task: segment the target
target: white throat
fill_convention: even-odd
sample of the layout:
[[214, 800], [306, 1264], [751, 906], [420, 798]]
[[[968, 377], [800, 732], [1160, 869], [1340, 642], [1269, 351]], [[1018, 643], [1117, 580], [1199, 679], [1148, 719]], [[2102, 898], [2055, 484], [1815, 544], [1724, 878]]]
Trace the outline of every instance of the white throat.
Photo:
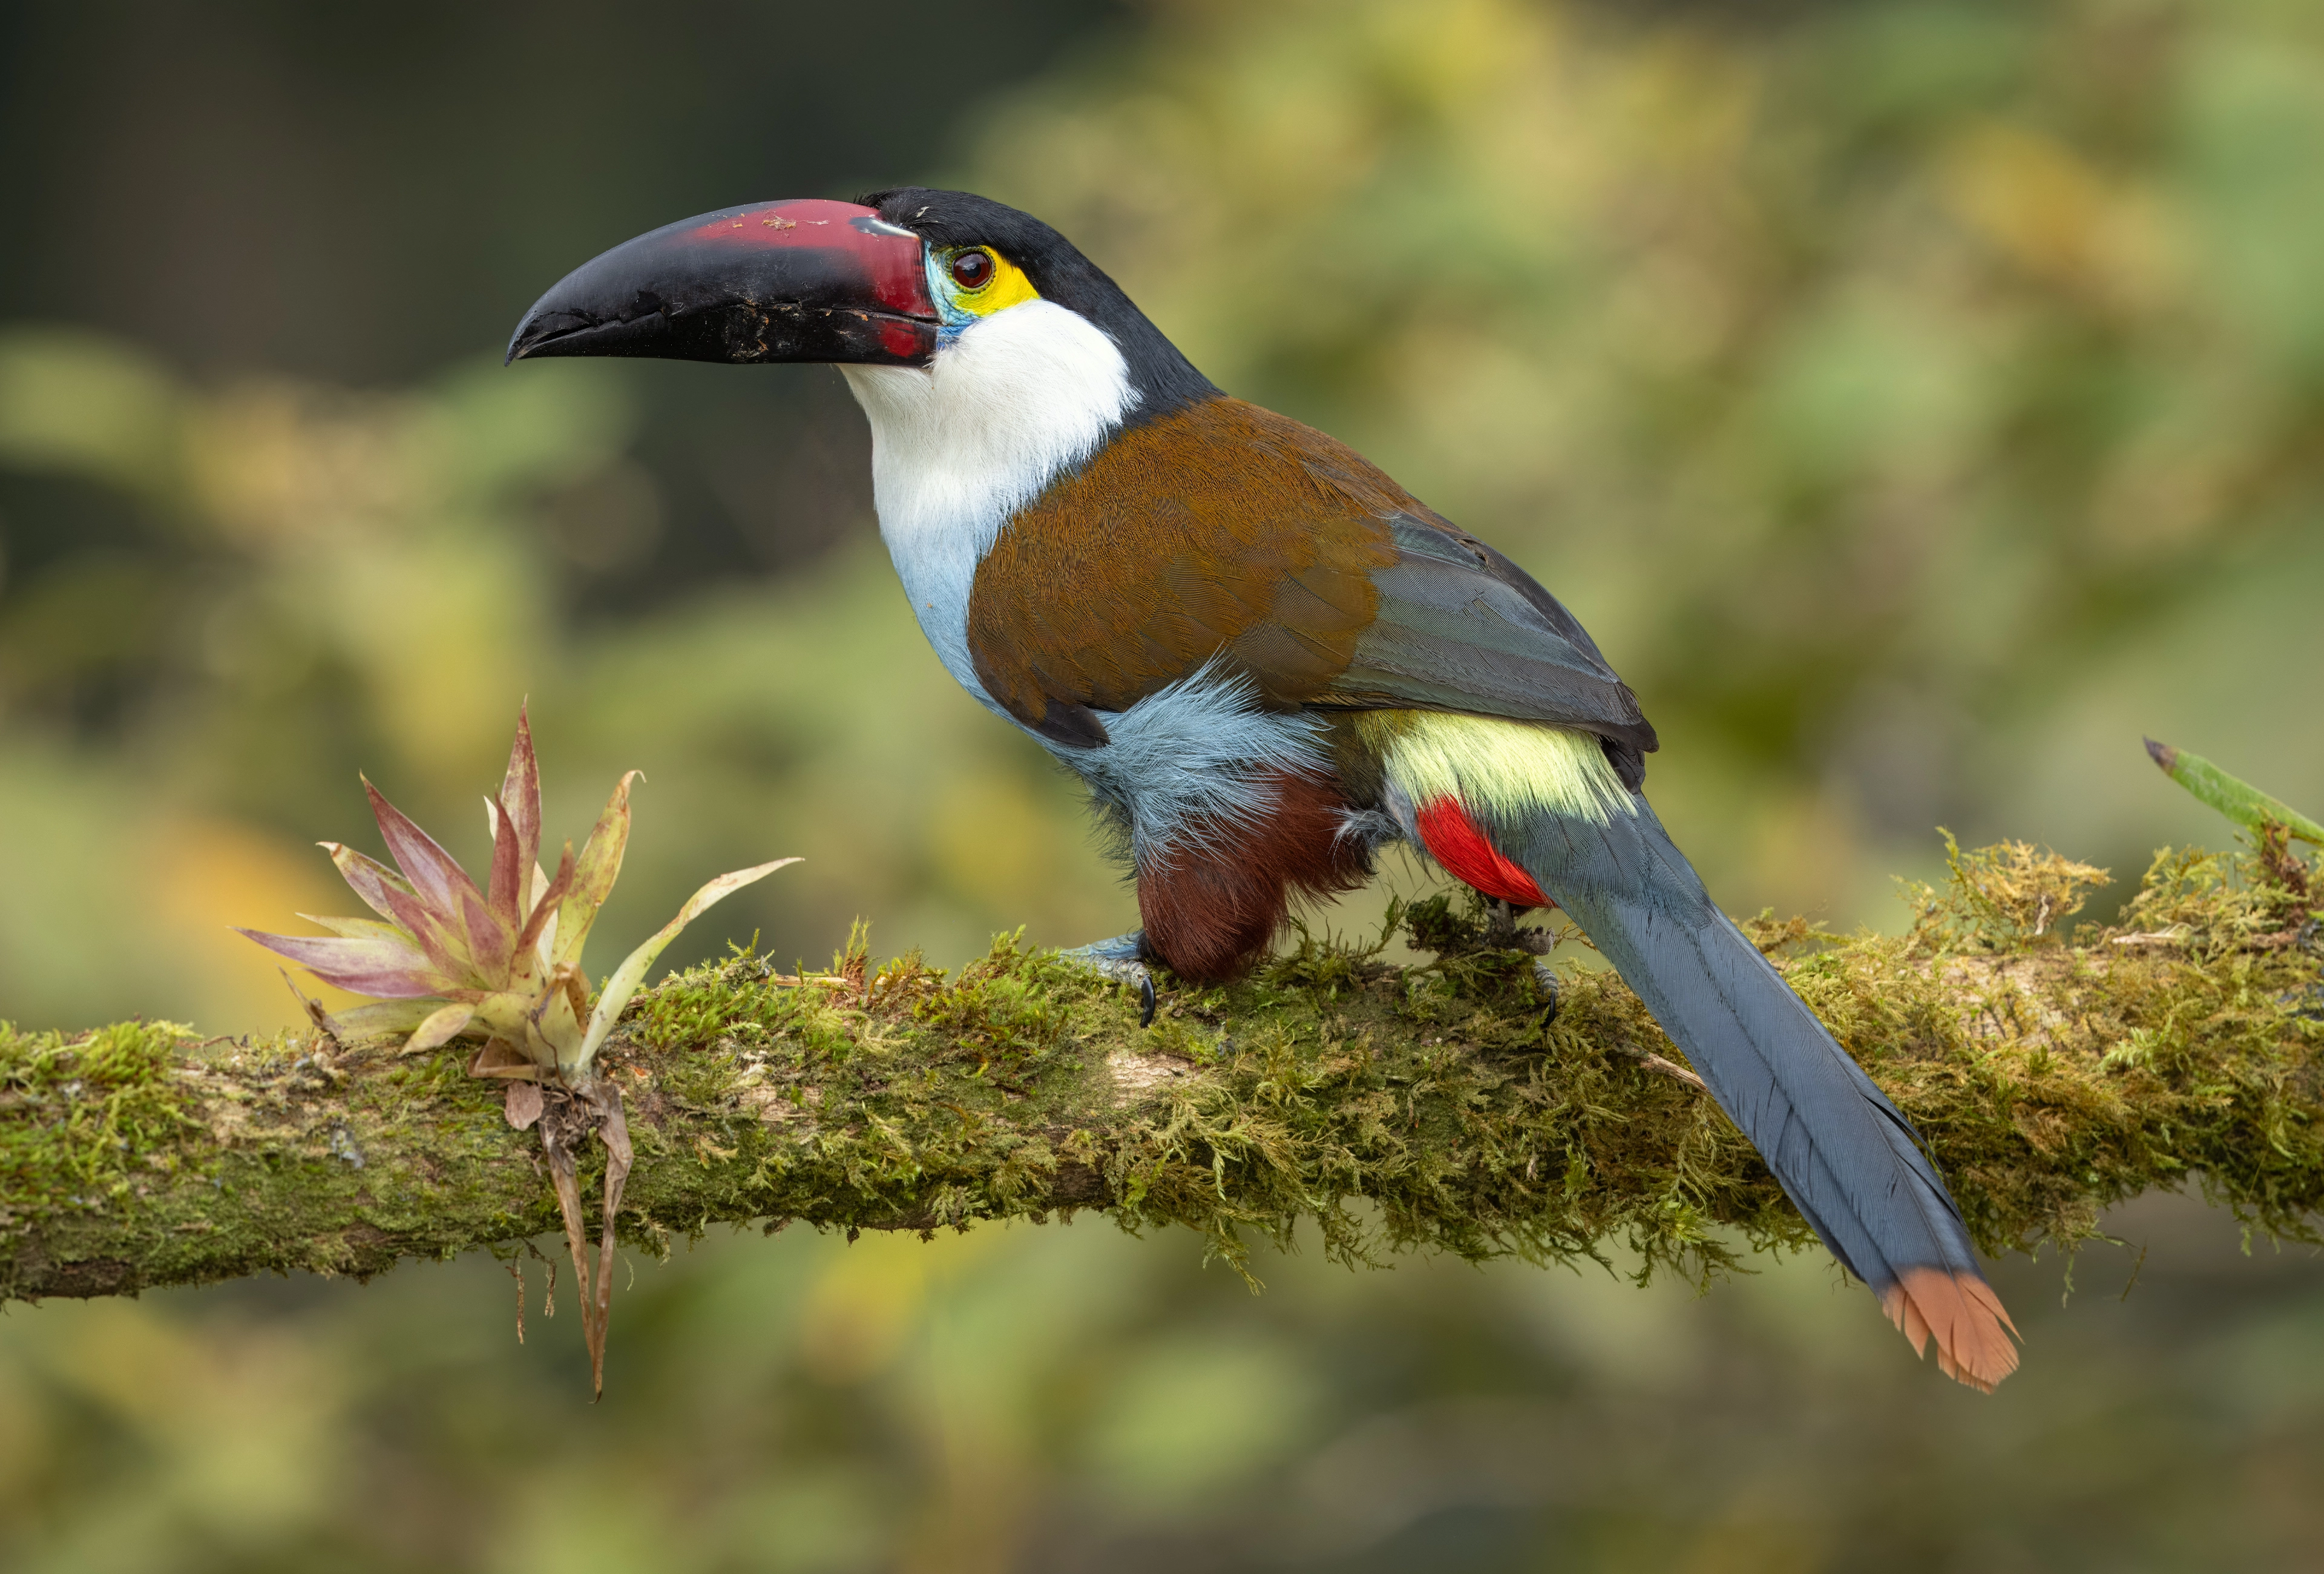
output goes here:
[[1081, 316], [1051, 301], [1035, 300], [1006, 309], [960, 331], [927, 368], [844, 366], [842, 370], [872, 425], [875, 503], [883, 539], [926, 635], [954, 677], [987, 705], [992, 703], [975, 677], [965, 643], [967, 604], [976, 566], [1007, 521], [1061, 472], [1088, 458], [1120, 423], [1135, 399], [1125, 360], [1111, 338]]

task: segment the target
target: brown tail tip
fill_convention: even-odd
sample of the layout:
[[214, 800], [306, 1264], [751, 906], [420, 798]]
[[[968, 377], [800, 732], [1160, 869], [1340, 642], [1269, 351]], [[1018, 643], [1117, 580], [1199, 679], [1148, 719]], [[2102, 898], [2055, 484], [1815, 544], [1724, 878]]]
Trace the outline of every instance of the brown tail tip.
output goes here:
[[2174, 770], [2179, 752], [2175, 747], [2146, 737], [2144, 741], [2147, 752], [2153, 762], [2167, 773]]
[[1988, 1393], [2019, 1365], [2015, 1327], [1992, 1288], [1974, 1273], [1923, 1266], [1906, 1269], [1881, 1296], [1882, 1308], [1921, 1355], [1932, 1337], [1936, 1344], [1940, 1368], [1947, 1376]]

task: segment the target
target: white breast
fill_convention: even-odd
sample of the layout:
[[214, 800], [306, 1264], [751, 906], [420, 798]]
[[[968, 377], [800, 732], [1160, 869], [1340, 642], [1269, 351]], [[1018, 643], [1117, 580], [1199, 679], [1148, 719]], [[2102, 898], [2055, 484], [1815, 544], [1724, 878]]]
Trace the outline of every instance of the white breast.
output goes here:
[[1076, 313], [1047, 301], [1033, 301], [1003, 310], [948, 337], [929, 368], [847, 366], [842, 368], [872, 429], [875, 501], [882, 536], [924, 633], [954, 677], [987, 706], [993, 703], [975, 677], [965, 641], [967, 606], [976, 566], [1007, 520], [1060, 473], [1089, 458], [1136, 402], [1125, 361], [1111, 338]]
[[[1008, 520], [1061, 473], [1088, 458], [1119, 425], [1135, 401], [1123, 358], [1111, 338], [1073, 311], [1038, 300], [1010, 308], [963, 330], [940, 350], [930, 368], [843, 367], [873, 431], [874, 493], [881, 532], [924, 633], [954, 678], [983, 704], [1006, 717], [978, 680], [967, 650], [966, 615], [976, 567]], [[1041, 743], [1087, 782], [1139, 865], [1170, 861], [1193, 827], [1262, 819], [1275, 803], [1268, 770], [1304, 773], [1323, 768], [1317, 720], [1261, 712], [1250, 681], [1204, 669], [1117, 713], [1101, 713], [1112, 742], [1093, 750]]]

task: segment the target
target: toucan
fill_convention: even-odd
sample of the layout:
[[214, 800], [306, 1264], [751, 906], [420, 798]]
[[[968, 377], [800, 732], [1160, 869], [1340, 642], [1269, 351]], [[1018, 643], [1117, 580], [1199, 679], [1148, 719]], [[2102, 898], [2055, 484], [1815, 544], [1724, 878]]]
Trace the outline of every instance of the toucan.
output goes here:
[[1386, 846], [1406, 845], [1483, 894], [1520, 908], [1563, 907], [1646, 1005], [1831, 1252], [1948, 1375], [1987, 1391], [2015, 1367], [2015, 1326], [1981, 1273], [1957, 1205], [1909, 1124], [1711, 899], [1643, 795], [1646, 758], [1658, 742], [1637, 701], [1571, 611], [1508, 558], [1443, 518], [1348, 447], [1297, 421], [1225, 394], [1201, 374], [1102, 270], [1047, 223], [976, 194], [906, 186], [862, 198], [756, 203], [685, 219], [617, 245], [567, 274], [522, 317], [507, 359], [600, 356], [837, 365], [870, 422], [878, 524], [918, 624], [946, 669], [979, 702], [1022, 729], [1084, 782], [1133, 872], [1142, 929], [1074, 953], [1152, 995], [1151, 962], [1191, 981], [1229, 980], [1264, 957], [1293, 903], [1355, 888]]

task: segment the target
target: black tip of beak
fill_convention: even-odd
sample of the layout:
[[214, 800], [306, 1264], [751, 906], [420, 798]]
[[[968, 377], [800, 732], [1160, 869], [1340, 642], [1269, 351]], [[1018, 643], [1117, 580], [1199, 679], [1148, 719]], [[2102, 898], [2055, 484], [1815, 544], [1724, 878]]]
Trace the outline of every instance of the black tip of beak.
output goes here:
[[[727, 359], [727, 355], [680, 356], [673, 346], [678, 336], [666, 308], [643, 292], [631, 302], [632, 314], [624, 318], [617, 306], [595, 313], [555, 305], [555, 291], [526, 313], [508, 344], [503, 366], [521, 359], [599, 355], [629, 355], [680, 358]], [[716, 327], [715, 322], [702, 322], [696, 327]]]
[[546, 342], [566, 329], [567, 323], [551, 323], [549, 319], [568, 319], [572, 327], [586, 326], [570, 314], [546, 312], [537, 304], [521, 320], [509, 341], [503, 361], [504, 367], [517, 359], [555, 354], [544, 347]]
[[621, 356], [745, 364], [787, 362], [925, 366], [936, 348], [936, 312], [927, 285], [918, 236], [880, 221], [876, 210], [853, 204], [809, 199], [724, 210], [669, 225], [608, 251], [566, 276], [526, 313], [509, 342], [503, 363], [553, 356]]

